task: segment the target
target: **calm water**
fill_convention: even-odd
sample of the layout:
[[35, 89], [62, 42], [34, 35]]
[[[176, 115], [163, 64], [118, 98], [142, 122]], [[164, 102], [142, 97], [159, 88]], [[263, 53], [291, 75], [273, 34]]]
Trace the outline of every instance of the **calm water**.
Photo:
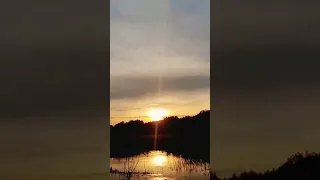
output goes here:
[[[134, 167], [136, 167], [134, 171], [138, 173], [131, 179], [152, 180], [180, 180], [184, 179], [209, 180], [209, 163], [190, 161], [177, 156], [172, 155], [162, 151], [150, 151], [149, 153], [143, 154], [136, 156], [128, 158], [111, 158], [110, 165], [112, 169], [117, 170], [123, 172], [128, 172], [128, 168], [131, 169]], [[111, 178], [113, 180], [117, 179], [121, 179], [122, 174], [112, 173]], [[141, 174], [145, 172], [149, 173], [151, 174]]]

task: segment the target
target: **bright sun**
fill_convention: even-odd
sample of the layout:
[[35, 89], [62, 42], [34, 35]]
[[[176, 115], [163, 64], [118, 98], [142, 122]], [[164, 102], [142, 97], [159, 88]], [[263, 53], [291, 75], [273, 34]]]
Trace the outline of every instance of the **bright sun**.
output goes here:
[[166, 116], [170, 113], [166, 110], [162, 109], [154, 109], [150, 111], [148, 115], [152, 121], [159, 121], [161, 120]]

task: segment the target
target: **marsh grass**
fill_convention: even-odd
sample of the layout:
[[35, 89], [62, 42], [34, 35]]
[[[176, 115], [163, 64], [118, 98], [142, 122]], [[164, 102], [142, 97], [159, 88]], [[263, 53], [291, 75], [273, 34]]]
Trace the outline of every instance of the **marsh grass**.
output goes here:
[[140, 161], [130, 161], [130, 158], [126, 158], [126, 162], [125, 160], [123, 171], [113, 170], [114, 169], [110, 168], [110, 175], [111, 180], [130, 180], [135, 174], [135, 170], [139, 162]]
[[184, 178], [187, 180], [189, 180], [193, 179], [192, 177], [192, 173], [204, 174], [203, 175], [205, 179], [210, 179], [209, 164], [201, 161], [199, 161], [188, 159], [184, 159], [180, 157], [170, 166], [170, 169], [175, 171], [178, 172], [185, 172]]
[[[184, 178], [185, 180], [189, 180], [198, 179], [191, 174], [196, 173], [197, 173], [199, 178], [199, 174], [203, 174], [203, 179], [210, 179], [209, 163], [189, 159], [185, 159], [181, 157], [177, 158], [174, 162], [168, 162], [166, 169], [167, 168], [178, 173], [182, 173], [184, 174]], [[155, 173], [153, 173], [147, 172], [147, 168], [145, 162], [143, 166], [145, 170], [142, 172], [137, 172], [136, 170], [137, 164], [138, 166], [139, 161], [130, 160], [130, 158], [126, 158], [123, 168], [121, 171], [110, 168], [111, 180], [129, 180], [135, 177], [139, 177], [145, 175], [150, 175]]]

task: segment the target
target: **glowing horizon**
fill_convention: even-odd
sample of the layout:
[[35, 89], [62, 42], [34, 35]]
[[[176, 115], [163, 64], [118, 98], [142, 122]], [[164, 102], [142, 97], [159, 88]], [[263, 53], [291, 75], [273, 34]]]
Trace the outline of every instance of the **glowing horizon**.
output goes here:
[[164, 120], [162, 119], [169, 115], [169, 111], [165, 109], [152, 109], [148, 114], [149, 117], [151, 121], [157, 121]]

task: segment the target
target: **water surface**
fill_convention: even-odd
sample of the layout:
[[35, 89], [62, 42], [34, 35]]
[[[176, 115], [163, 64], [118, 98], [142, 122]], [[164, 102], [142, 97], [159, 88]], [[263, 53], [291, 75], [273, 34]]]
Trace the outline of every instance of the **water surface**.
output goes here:
[[[133, 171], [136, 173], [132, 179], [151, 180], [175, 180], [190, 179], [205, 180], [209, 180], [209, 164], [201, 161], [196, 161], [188, 159], [185, 159], [180, 156], [176, 156], [162, 151], [149, 151], [148, 153], [140, 154], [141, 155], [125, 158], [111, 158], [110, 165], [113, 170], [117, 170], [123, 172]], [[119, 179], [123, 174], [112, 173], [111, 179]]]

